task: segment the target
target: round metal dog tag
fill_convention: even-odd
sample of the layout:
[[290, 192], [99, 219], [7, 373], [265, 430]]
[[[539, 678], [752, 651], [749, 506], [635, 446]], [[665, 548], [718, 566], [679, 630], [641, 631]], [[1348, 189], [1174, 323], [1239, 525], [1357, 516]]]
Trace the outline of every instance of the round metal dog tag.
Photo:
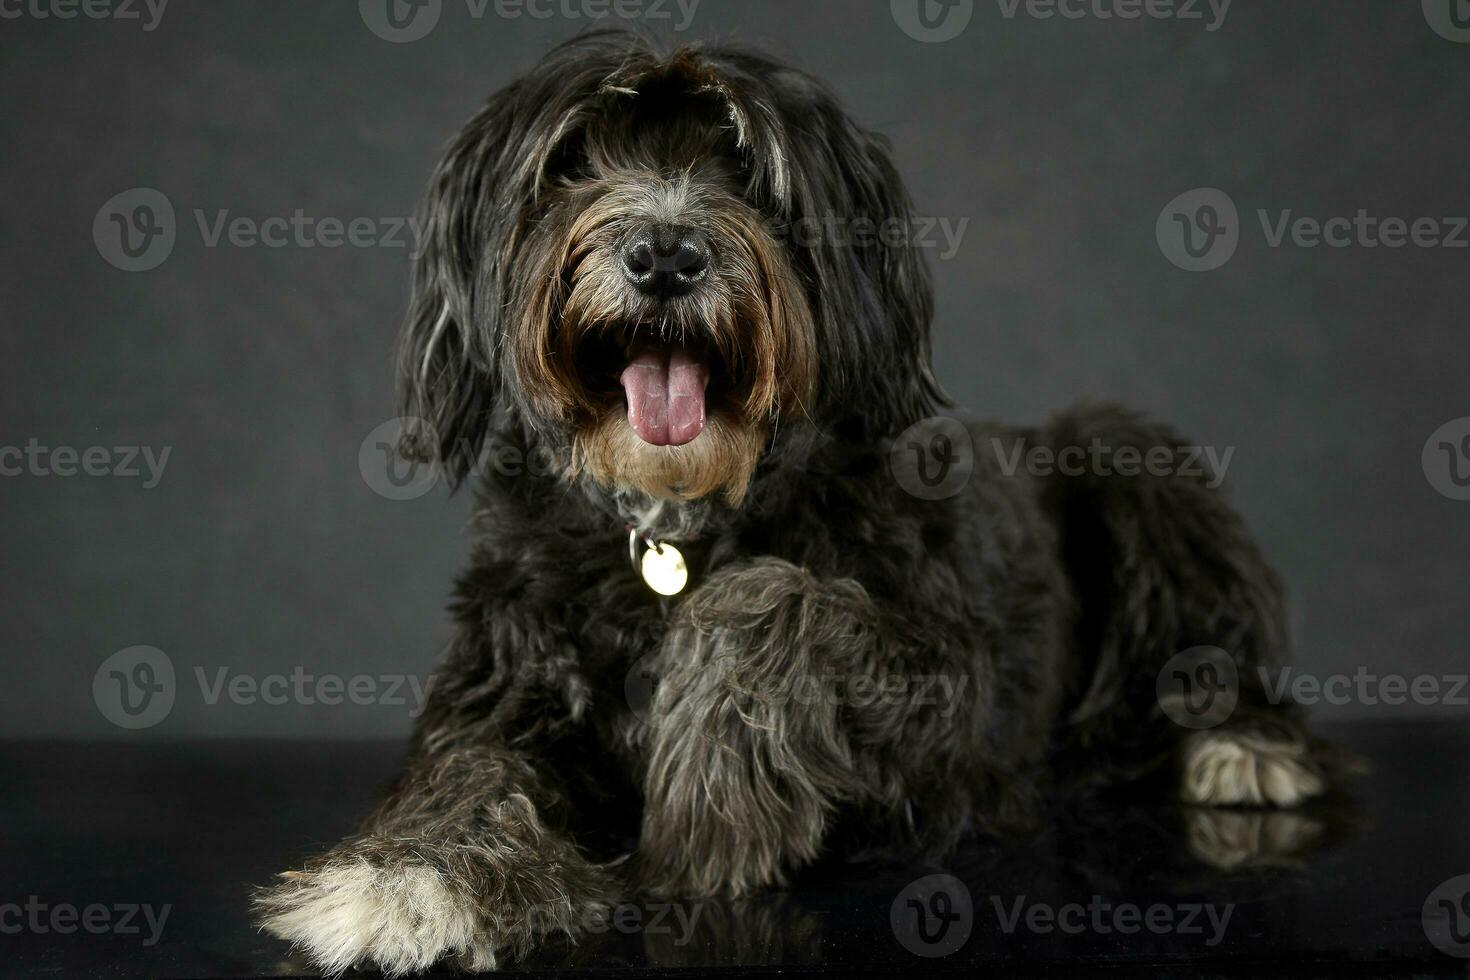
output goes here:
[[688, 580], [688, 571], [683, 556], [673, 545], [664, 543], [653, 543], [642, 555], [640, 566], [641, 575], [648, 586], [661, 595], [671, 596], [680, 593], [685, 587]]

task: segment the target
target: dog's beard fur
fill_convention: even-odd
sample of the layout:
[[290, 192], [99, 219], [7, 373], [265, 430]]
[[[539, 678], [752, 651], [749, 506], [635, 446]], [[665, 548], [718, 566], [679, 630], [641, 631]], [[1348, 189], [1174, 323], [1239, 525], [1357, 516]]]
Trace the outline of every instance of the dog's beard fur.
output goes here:
[[700, 436], [687, 446], [651, 446], [638, 438], [619, 409], [609, 408], [593, 425], [579, 429], [575, 437], [571, 469], [572, 476], [584, 471], [603, 484], [640, 491], [654, 497], [693, 500], [719, 491], [730, 504], [738, 504], [744, 495], [768, 436], [764, 425], [739, 421], [722, 414], [712, 414]]
[[[529, 268], [517, 303], [521, 310], [511, 342], [518, 381], [533, 409], [573, 435], [568, 476], [584, 473], [610, 488], [637, 490], [655, 497], [690, 500], [717, 493], [733, 504], [742, 500], [773, 427], [785, 416], [802, 414], [815, 380], [815, 340], [810, 309], [787, 257], [758, 213], [722, 186], [717, 174], [690, 169], [669, 179], [649, 170], [622, 169], [555, 190], [543, 220], [522, 241], [510, 243]], [[618, 354], [636, 334], [692, 342], [708, 350], [712, 363], [705, 428], [688, 444], [659, 446], [641, 440], [629, 425], [616, 377]], [[716, 254], [709, 274], [690, 295], [655, 302], [631, 289], [619, 268], [618, 245], [636, 225], [656, 221], [695, 226], [708, 234]]]

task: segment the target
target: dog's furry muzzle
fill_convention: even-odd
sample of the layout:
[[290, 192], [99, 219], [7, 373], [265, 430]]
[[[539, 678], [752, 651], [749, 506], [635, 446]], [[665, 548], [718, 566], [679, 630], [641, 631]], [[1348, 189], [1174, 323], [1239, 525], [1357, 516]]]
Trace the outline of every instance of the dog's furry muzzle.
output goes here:
[[[815, 341], [810, 310], [788, 258], [755, 211], [712, 179], [689, 173], [670, 179], [648, 172], [620, 172], [610, 177], [574, 183], [557, 192], [545, 215], [515, 247], [522, 261], [531, 257], [514, 340], [517, 377], [535, 410], [572, 433], [574, 471], [584, 470], [600, 482], [657, 496], [691, 499], [718, 492], [737, 502], [744, 494], [774, 421], [784, 413], [800, 412], [815, 383]], [[652, 438], [633, 416], [637, 407], [625, 374], [634, 357], [652, 355], [696, 363], [702, 387], [698, 424], [685, 419], [686, 438]], [[634, 287], [624, 266], [626, 242], [648, 227], [678, 226], [696, 229], [709, 244], [708, 268], [680, 295], [660, 295]]]

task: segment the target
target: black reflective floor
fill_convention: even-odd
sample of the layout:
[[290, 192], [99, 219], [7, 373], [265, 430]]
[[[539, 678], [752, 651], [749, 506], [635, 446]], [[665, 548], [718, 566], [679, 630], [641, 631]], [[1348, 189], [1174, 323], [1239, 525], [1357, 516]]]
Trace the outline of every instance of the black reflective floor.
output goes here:
[[[687, 975], [726, 971], [881, 975], [957, 973], [982, 976], [1117, 974], [1470, 976], [1470, 894], [1470, 851], [1470, 724], [1362, 724], [1329, 732], [1372, 760], [1377, 771], [1356, 786], [1354, 806], [1316, 806], [1299, 813], [1195, 812], [1160, 806], [1122, 805], [1057, 816], [1046, 833], [1022, 845], [973, 847], [937, 868], [820, 867], [788, 891], [745, 903], [660, 903], [635, 899], [573, 948], [554, 949], [515, 970], [531, 974], [637, 976], [656, 968]], [[280, 942], [254, 932], [246, 917], [248, 888], [352, 828], [395, 767], [399, 747], [377, 743], [194, 742], [171, 745], [9, 743], [0, 754], [0, 854], [0, 975], [46, 977], [256, 977], [310, 973]]]

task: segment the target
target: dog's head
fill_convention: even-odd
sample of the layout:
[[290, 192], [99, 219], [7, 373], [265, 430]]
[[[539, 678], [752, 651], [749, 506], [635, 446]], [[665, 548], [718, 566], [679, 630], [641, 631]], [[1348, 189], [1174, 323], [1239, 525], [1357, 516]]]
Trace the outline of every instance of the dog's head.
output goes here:
[[406, 451], [439, 459], [457, 482], [472, 468], [496, 410], [508, 412], [557, 450], [569, 477], [584, 472], [604, 486], [687, 500], [714, 493], [738, 502], [778, 433], [812, 425], [874, 440], [931, 412], [941, 396], [928, 367], [928, 331], [932, 305], [927, 272], [908, 235], [911, 207], [882, 140], [851, 122], [827, 90], [806, 75], [746, 52], [684, 48], [664, 57], [630, 36], [607, 32], [567, 43], [488, 102], [454, 139], [433, 177], [425, 206], [425, 240], [416, 271], [414, 299], [399, 358], [403, 414], [426, 424], [407, 433]]

